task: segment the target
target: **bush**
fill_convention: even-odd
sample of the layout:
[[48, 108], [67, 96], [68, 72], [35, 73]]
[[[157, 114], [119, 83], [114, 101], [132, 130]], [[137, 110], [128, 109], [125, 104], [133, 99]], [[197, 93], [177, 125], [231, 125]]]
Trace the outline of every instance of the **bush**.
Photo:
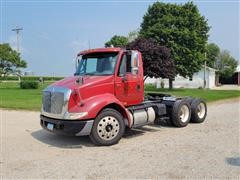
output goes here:
[[21, 81], [20, 84], [20, 88], [23, 89], [37, 89], [39, 86], [38, 82], [34, 81]]
[[38, 81], [39, 79], [39, 77], [37, 76], [23, 76], [22, 75], [21, 80], [26, 81], [33, 81], [31, 82], [35, 81]]
[[[59, 77], [43, 76], [21, 76], [21, 80], [26, 81], [39, 81], [39, 78], [42, 77], [43, 79], [43, 81], [57, 81], [62, 79], [65, 77]], [[18, 77], [16, 76], [9, 76], [1, 77], [0, 75], [0, 81], [18, 81]]]
[[5, 81], [18, 81], [18, 77], [16, 76], [3, 76], [5, 77], [1, 76], [0, 75], [0, 80]]
[[40, 78], [44, 79], [42, 80], [45, 81], [55, 81], [63, 79], [63, 77], [57, 77], [43, 76], [22, 76], [21, 78], [22, 80], [31, 81], [39, 81]]

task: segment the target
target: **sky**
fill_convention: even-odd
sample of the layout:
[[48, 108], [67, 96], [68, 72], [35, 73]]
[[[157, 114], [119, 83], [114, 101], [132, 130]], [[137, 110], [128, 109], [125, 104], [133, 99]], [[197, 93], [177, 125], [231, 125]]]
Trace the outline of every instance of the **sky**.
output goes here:
[[[101, 1], [93, 0], [88, 1], [72, 0], [68, 1], [52, 0], [0, 0], [1, 28], [1, 33], [0, 43], [9, 43], [15, 49], [17, 48], [16, 37], [16, 32], [11, 30], [17, 26], [24, 28], [20, 33], [20, 49], [22, 58], [27, 61], [28, 66], [24, 71], [32, 72], [36, 75], [61, 76], [68, 76], [73, 75], [75, 68], [75, 60], [77, 52], [90, 48], [104, 47], [104, 43], [110, 39], [114, 35], [126, 35], [131, 31], [137, 30], [141, 26], [142, 18], [148, 8], [155, 1], [139, 0], [108, 1], [108, 0]], [[240, 37], [239, 33], [240, 27], [240, 1], [236, 0], [199, 0], [193, 2], [197, 5], [202, 15], [207, 19], [211, 29], [209, 33], [209, 42], [214, 42], [222, 49], [227, 49], [236, 60], [240, 61]], [[161, 2], [184, 3], [188, 1], [168, 1]]]

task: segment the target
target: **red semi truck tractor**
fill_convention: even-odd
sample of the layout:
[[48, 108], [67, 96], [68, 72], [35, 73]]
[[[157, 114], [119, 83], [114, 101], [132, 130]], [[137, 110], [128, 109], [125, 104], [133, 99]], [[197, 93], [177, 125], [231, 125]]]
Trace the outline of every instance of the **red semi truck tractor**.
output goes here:
[[142, 56], [139, 51], [116, 48], [100, 48], [83, 51], [79, 53], [76, 60], [76, 71], [74, 75], [54, 83], [43, 90], [42, 107], [40, 118], [40, 123], [43, 128], [53, 133], [60, 134], [78, 136], [89, 135], [93, 143], [99, 145], [111, 145], [116, 143], [120, 140], [124, 133], [126, 128], [135, 128], [150, 124], [163, 119], [171, 121], [174, 126], [179, 127], [185, 127], [189, 122], [200, 123], [205, 120], [207, 113], [206, 103], [202, 99], [188, 97], [182, 98], [173, 97], [169, 95], [159, 94], [144, 94], [144, 81]]

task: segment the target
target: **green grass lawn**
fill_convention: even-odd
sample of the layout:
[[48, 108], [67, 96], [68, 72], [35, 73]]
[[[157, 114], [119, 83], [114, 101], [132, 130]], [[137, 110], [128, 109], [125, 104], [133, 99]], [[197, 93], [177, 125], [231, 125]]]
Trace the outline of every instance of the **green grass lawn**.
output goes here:
[[19, 109], [31, 110], [35, 110], [39, 111], [41, 107], [41, 97], [42, 91], [46, 86], [50, 84], [50, 82], [45, 83], [42, 85], [37, 89], [20, 89], [19, 84], [20, 83], [14, 82], [0, 82], [0, 108]]
[[151, 85], [146, 85], [145, 88], [146, 93], [150, 92], [168, 94], [179, 97], [189, 96], [194, 97], [198, 97], [203, 99], [209, 102], [225, 99], [237, 97], [240, 97], [240, 91], [238, 90], [217, 90], [191, 89], [183, 89], [185, 88], [169, 90], [170, 89], [156, 89], [155, 86]]
[[[39, 111], [41, 107], [41, 97], [42, 91], [45, 87], [51, 83], [51, 82], [44, 83], [44, 84], [39, 87], [39, 89], [21, 89], [19, 88], [19, 84], [15, 82], [0, 82], [0, 108], [17, 109], [34, 110]], [[167, 89], [156, 89], [154, 86], [148, 85], [145, 88], [146, 92], [157, 92], [174, 95], [175, 96], [186, 96], [199, 97], [204, 99], [208, 102], [224, 99], [236, 97], [240, 97], [240, 91], [228, 90], [213, 90], [191, 89], [175, 89], [170, 91]]]

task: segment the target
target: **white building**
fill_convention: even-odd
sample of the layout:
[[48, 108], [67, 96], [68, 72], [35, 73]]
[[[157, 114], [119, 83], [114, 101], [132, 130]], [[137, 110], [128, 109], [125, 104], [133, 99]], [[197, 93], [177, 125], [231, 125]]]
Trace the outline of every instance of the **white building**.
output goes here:
[[[204, 67], [202, 70], [197, 73], [194, 74], [191, 81], [189, 78], [185, 78], [181, 76], [176, 76], [174, 81], [173, 82], [173, 88], [203, 88], [204, 86]], [[212, 68], [208, 67], [206, 67], [206, 71], [205, 75], [206, 79], [206, 88], [208, 88], [210, 89], [215, 87], [215, 74], [216, 70]], [[164, 83], [164, 87], [167, 88], [168, 88], [169, 84], [168, 79], [162, 79], [162, 81], [159, 77], [159, 79], [153, 78], [148, 78], [145, 80], [145, 84], [153, 84], [160, 88], [161, 81], [165, 82]]]
[[238, 77], [235, 79], [237, 79], [236, 83], [239, 87], [240, 85], [240, 64], [239, 64], [236, 69], [235, 74], [237, 75], [234, 75]]

